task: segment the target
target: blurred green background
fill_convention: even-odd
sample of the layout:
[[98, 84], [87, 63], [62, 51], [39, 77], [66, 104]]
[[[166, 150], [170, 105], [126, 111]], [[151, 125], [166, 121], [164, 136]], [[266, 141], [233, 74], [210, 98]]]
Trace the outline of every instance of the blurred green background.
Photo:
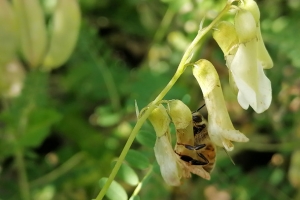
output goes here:
[[[225, 5], [226, 0], [123, 0], [83, 0], [79, 1], [81, 11], [81, 26], [76, 46], [69, 60], [59, 68], [46, 72], [31, 69], [23, 57], [17, 56], [25, 71], [22, 92], [18, 97], [9, 98], [2, 94], [0, 121], [0, 199], [6, 200], [21, 199], [20, 188], [26, 188], [26, 179], [30, 190], [30, 199], [39, 200], [63, 200], [67, 199], [82, 200], [95, 198], [100, 190], [104, 177], [108, 177], [136, 121], [134, 102], [136, 100], [140, 109], [144, 107], [154, 99], [172, 77], [186, 48], [195, 36], [201, 21], [205, 16], [204, 26], [208, 24]], [[198, 199], [217, 200], [239, 199], [243, 200], [300, 199], [300, 41], [299, 36], [300, 20], [300, 0], [257, 0], [261, 13], [261, 29], [266, 46], [274, 62], [274, 68], [265, 71], [272, 83], [273, 99], [270, 108], [262, 114], [257, 114], [250, 108], [245, 111], [239, 105], [234, 94], [228, 84], [228, 71], [221, 51], [209, 32], [200, 50], [195, 53], [194, 59], [204, 58], [211, 61], [219, 73], [229, 113], [232, 119], [234, 126], [250, 138], [250, 143], [235, 145], [235, 150], [231, 155], [236, 164], [234, 166], [224, 151], [219, 148], [216, 167], [212, 173], [210, 181], [194, 176], [179, 187], [170, 187], [165, 184], [160, 174], [153, 152], [155, 134], [150, 124], [145, 123], [138, 135], [116, 179], [120, 187], [117, 191], [118, 196], [110, 192], [109, 198], [122, 199], [137, 194], [133, 199]], [[186, 103], [193, 111], [204, 103], [201, 90], [188, 68], [164, 99], [179, 99]], [[1, 85], [16, 78], [13, 74], [0, 78]], [[232, 20], [232, 15], [228, 15], [224, 19]], [[41, 5], [51, 1], [40, 0]], [[136, 188], [140, 181], [142, 187]]]

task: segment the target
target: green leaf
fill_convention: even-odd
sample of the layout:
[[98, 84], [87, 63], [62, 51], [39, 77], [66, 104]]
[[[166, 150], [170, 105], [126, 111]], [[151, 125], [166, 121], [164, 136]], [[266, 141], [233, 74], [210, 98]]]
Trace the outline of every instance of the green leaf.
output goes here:
[[118, 123], [120, 123], [119, 122], [121, 118], [121, 113], [113, 112], [111, 108], [112, 107], [105, 107], [101, 106], [103, 107], [98, 107], [96, 110], [97, 120], [97, 124], [101, 125], [99, 126], [107, 127], [112, 126]]
[[140, 131], [136, 137], [137, 141], [141, 144], [145, 146], [153, 148], [155, 144], [156, 139], [156, 135], [155, 132], [146, 131], [142, 130], [143, 131]]
[[[113, 181], [110, 186], [106, 193], [106, 196], [111, 200], [127, 200], [128, 198], [127, 194], [125, 190], [120, 184], [115, 181]], [[103, 187], [107, 181], [108, 178], [101, 178], [99, 182], [100, 187], [103, 188]]]
[[279, 168], [275, 169], [272, 173], [270, 177], [270, 183], [273, 185], [277, 185], [281, 183], [284, 178], [285, 174], [283, 170]]
[[34, 110], [31, 114], [28, 121], [28, 125], [27, 129], [23, 135], [19, 138], [19, 144], [22, 146], [26, 146], [35, 147], [41, 144], [42, 142], [49, 133], [51, 125], [53, 125], [53, 124], [61, 119], [61, 115], [57, 112], [55, 110], [49, 109], [41, 109], [39, 110]]
[[117, 177], [121, 178], [120, 179], [133, 186], [137, 185], [139, 181], [139, 179], [136, 173], [131, 167], [126, 164], [123, 163], [120, 168], [118, 172]]
[[150, 163], [147, 157], [143, 154], [137, 151], [130, 149], [128, 152], [128, 153], [125, 159], [126, 159], [126, 160], [130, 165], [139, 169], [144, 169], [148, 167], [149, 167]]

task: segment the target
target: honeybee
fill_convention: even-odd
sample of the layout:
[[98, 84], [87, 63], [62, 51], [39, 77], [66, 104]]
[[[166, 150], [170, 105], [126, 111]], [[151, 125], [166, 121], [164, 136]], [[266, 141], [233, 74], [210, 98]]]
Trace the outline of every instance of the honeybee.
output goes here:
[[216, 157], [216, 146], [212, 143], [208, 134], [207, 125], [207, 123], [204, 117], [200, 114], [200, 110], [203, 106], [196, 111], [192, 113], [193, 124], [194, 142], [194, 146], [183, 144], [177, 144], [180, 145], [184, 145], [187, 149], [191, 150], [195, 150], [197, 155], [197, 158], [193, 158], [189, 156], [181, 155], [181, 159], [192, 164], [193, 165], [203, 165], [203, 169], [209, 173], [212, 171], [215, 165]]
[[208, 134], [207, 126], [207, 122], [204, 117], [200, 114], [200, 110], [203, 106], [196, 111], [192, 113], [193, 121], [194, 142], [195, 147], [200, 146], [205, 143], [205, 147], [196, 150], [196, 152], [199, 157], [199, 159], [201, 159], [207, 163], [207, 164], [203, 166], [203, 169], [210, 173], [213, 169], [215, 165], [216, 159], [216, 146], [212, 143]]

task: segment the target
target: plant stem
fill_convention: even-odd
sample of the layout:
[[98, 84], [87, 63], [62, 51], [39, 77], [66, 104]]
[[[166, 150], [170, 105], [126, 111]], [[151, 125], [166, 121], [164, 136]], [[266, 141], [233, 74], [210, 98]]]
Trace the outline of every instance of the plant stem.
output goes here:
[[151, 166], [148, 170], [148, 171], [141, 181], [139, 183], [132, 194], [130, 198], [130, 199], [134, 197], [135, 196], [137, 196], [141, 189], [144, 182], [148, 179], [150, 175], [153, 171], [153, 166]]
[[172, 78], [166, 86], [155, 99], [154, 101], [149, 104], [148, 108], [143, 115], [139, 118], [128, 139], [111, 173], [102, 189], [96, 198], [96, 200], [101, 200], [104, 196], [115, 177], [123, 161], [139, 130], [150, 114], [167, 93], [173, 86], [178, 79], [184, 71], [188, 62], [189, 62], [195, 48], [206, 33], [213, 28], [213, 27], [220, 19], [230, 8], [231, 4], [227, 3], [223, 10], [219, 14], [211, 23], [211, 24], [203, 29], [199, 30], [197, 35], [189, 46], [185, 52], [177, 69], [177, 70]]
[[69, 171], [84, 160], [85, 156], [84, 152], [79, 152], [73, 156], [67, 161], [63, 164], [54, 170], [47, 174], [31, 182], [30, 181], [30, 186], [33, 187], [37, 186], [42, 185], [53, 182], [53, 181], [67, 173]]
[[18, 172], [19, 178], [20, 179], [18, 179], [21, 196], [21, 199], [26, 200], [30, 200], [30, 193], [28, 181], [26, 172], [24, 160], [22, 150], [18, 149], [15, 153], [15, 159]]

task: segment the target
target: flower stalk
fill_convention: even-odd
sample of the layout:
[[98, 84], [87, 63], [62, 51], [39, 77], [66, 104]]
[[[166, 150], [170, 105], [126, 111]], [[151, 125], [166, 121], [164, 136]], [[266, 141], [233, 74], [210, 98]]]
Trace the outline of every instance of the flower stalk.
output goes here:
[[228, 1], [224, 8], [212, 22], [206, 27], [198, 31], [198, 33], [194, 39], [185, 52], [174, 75], [166, 86], [154, 100], [149, 104], [148, 108], [138, 120], [131, 133], [118, 159], [116, 163], [105, 184], [99, 194], [97, 195], [96, 200], [101, 200], [104, 196], [115, 177], [121, 165], [125, 158], [125, 157], [137, 134], [143, 124], [162, 99], [173, 86], [184, 71], [187, 65], [186, 65], [190, 60], [195, 49], [199, 43], [202, 38], [209, 32], [222, 17], [222, 16], [228, 12], [231, 7], [231, 3], [234, 1]]

